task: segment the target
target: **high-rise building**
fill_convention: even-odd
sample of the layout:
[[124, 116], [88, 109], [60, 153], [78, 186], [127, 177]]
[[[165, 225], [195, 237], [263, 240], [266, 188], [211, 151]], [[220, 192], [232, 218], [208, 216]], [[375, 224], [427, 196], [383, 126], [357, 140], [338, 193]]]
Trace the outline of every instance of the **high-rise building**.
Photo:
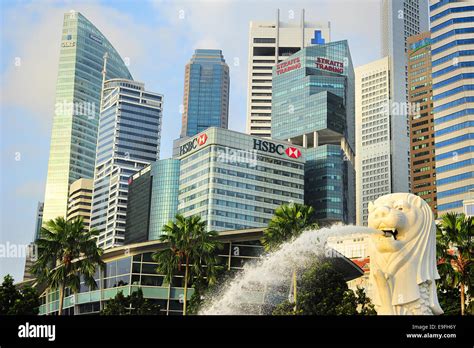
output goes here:
[[272, 120], [272, 139], [282, 139], [304, 148], [305, 164], [305, 187], [304, 198], [305, 204], [313, 206], [318, 221], [329, 222], [341, 221], [347, 223], [355, 223], [355, 182], [354, 159], [355, 136], [354, 103], [354, 71], [347, 41], [338, 41], [325, 44], [318, 44], [302, 49], [274, 67], [273, 73]]
[[98, 246], [105, 248], [123, 244], [126, 221], [128, 180], [130, 176], [159, 158], [160, 138], [162, 119], [162, 108], [163, 96], [152, 92], [146, 91], [143, 83], [122, 79], [113, 79], [104, 82], [97, 145], [97, 155], [94, 179], [94, 186], [91, 217], [91, 227], [99, 230]]
[[60, 216], [66, 218], [68, 201], [68, 190], [71, 183], [80, 178], [92, 178], [94, 174], [95, 153], [99, 115], [102, 80], [103, 58], [104, 54], [108, 53], [107, 79], [116, 78], [132, 78], [123, 60], [104, 35], [89, 21], [80, 13], [72, 11], [64, 15], [56, 91], [55, 112], [53, 121], [44, 206], [44, 222]]
[[410, 192], [410, 157], [409, 152], [410, 146], [409, 121], [407, 103], [408, 76], [407, 57], [408, 45], [407, 41], [408, 37], [428, 31], [428, 5], [427, 0], [382, 0], [381, 9], [381, 57], [388, 57], [388, 80], [390, 93], [388, 103], [392, 110], [390, 118], [390, 142], [393, 149], [390, 159], [393, 163], [391, 181], [393, 187], [399, 192]]
[[434, 132], [434, 119], [432, 111], [432, 104], [431, 53], [431, 47], [430, 32], [425, 32], [408, 38], [408, 95], [410, 118], [411, 188], [413, 193], [424, 199], [430, 206], [433, 212], [436, 214], [436, 186]]
[[192, 58], [185, 68], [185, 79], [183, 105], [184, 109], [182, 117], [182, 126], [181, 137], [193, 136], [210, 127], [215, 127], [228, 128], [229, 95], [230, 81], [229, 68], [225, 61], [221, 50], [209, 49], [196, 49]]
[[[306, 46], [328, 42], [330, 38], [330, 25], [306, 22], [303, 9], [299, 21], [285, 23], [280, 21], [280, 13], [278, 9], [275, 21], [250, 21], [249, 40], [248, 73], [247, 111], [246, 134], [270, 138], [271, 134], [272, 98], [272, 70], [274, 66]], [[292, 11], [289, 16], [295, 16]]]
[[180, 171], [178, 212], [185, 216], [200, 215], [207, 223], [208, 229], [219, 231], [267, 226], [277, 207], [287, 202], [303, 203], [304, 187], [304, 159], [300, 147], [279, 140], [267, 140], [228, 130], [212, 127], [192, 138], [182, 140], [179, 149]]
[[171, 158], [152, 162], [151, 164], [130, 177], [128, 189], [128, 200], [125, 239], [126, 244], [141, 242], [149, 240], [157, 240], [163, 232], [162, 229], [165, 224], [174, 218], [178, 211], [179, 178], [180, 172], [180, 160]]
[[77, 219], [79, 217], [83, 217], [84, 227], [89, 230], [90, 223], [91, 209], [93, 186], [93, 179], [88, 179], [82, 178], [77, 180], [70, 185], [69, 194], [68, 204], [67, 219], [69, 221]]
[[[406, 134], [406, 125], [402, 129], [394, 127], [396, 115], [392, 115], [390, 104], [391, 87], [390, 80], [390, 57], [385, 57], [381, 59], [359, 67], [355, 68], [356, 124], [356, 220], [358, 225], [367, 225], [369, 203], [382, 195], [395, 192], [408, 192], [408, 184], [393, 180], [394, 176], [400, 176], [404, 174], [406, 181], [410, 173], [403, 172], [404, 164], [398, 166], [393, 153], [400, 150], [391, 142], [391, 136], [392, 130]], [[398, 158], [399, 162], [405, 163], [405, 159]]]
[[36, 214], [35, 233], [33, 242], [34, 241], [38, 240], [40, 236], [42, 224], [43, 224], [43, 217], [44, 203], [42, 202], [38, 202]]
[[448, 212], [463, 212], [463, 200], [470, 200], [470, 190], [474, 188], [474, 148], [473, 144], [474, 134], [474, 23], [474, 1], [437, 1], [431, 0], [430, 4], [431, 26], [431, 45], [433, 96], [433, 107], [435, 131], [436, 174], [437, 196], [437, 209], [440, 216]]
[[37, 250], [36, 241], [40, 238], [43, 219], [43, 215], [44, 203], [42, 202], [38, 202], [37, 207], [36, 214], [36, 218], [34, 238], [32, 242], [28, 246], [26, 250], [24, 272], [23, 277], [23, 281], [34, 279], [34, 277], [30, 271], [31, 267], [33, 266], [37, 256]]

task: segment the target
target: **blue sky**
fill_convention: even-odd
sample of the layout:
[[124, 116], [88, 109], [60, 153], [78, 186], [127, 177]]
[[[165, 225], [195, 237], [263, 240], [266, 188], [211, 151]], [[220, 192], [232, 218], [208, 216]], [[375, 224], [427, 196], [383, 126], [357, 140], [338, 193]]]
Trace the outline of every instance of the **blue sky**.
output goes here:
[[[1, 149], [0, 176], [0, 243], [28, 244], [33, 237], [37, 202], [43, 200], [49, 153], [50, 138], [63, 14], [71, 10], [80, 11], [105, 35], [123, 57], [129, 57], [130, 70], [135, 79], [145, 83], [145, 89], [164, 94], [164, 116], [162, 133], [161, 158], [171, 157], [172, 140], [179, 136], [181, 121], [180, 107], [183, 98], [184, 80], [184, 67], [196, 48], [221, 48], [231, 73], [229, 128], [239, 131], [245, 131], [247, 79], [248, 29], [250, 20], [273, 20], [279, 7], [281, 20], [298, 22], [301, 9], [305, 8], [306, 21], [325, 23], [330, 20], [332, 41], [348, 39], [355, 67], [379, 58], [380, 46], [379, 0], [312, 0], [308, 1], [290, 0], [285, 1], [251, 0], [168, 0], [49, 1], [45, 0], [27, 1], [3, 0], [0, 5], [1, 20], [0, 25], [1, 46], [0, 50], [1, 100], [0, 137]], [[0, 263], [0, 278], [9, 272], [19, 281], [23, 274], [24, 258], [1, 258]]]

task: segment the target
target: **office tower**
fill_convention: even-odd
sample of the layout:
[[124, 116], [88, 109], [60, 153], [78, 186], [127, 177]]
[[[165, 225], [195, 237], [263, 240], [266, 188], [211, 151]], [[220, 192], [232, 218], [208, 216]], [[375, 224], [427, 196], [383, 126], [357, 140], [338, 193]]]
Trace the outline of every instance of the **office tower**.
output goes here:
[[399, 192], [410, 192], [410, 170], [409, 165], [410, 161], [409, 152], [410, 147], [409, 124], [407, 105], [408, 100], [407, 96], [408, 80], [407, 56], [408, 46], [407, 41], [408, 37], [428, 31], [428, 7], [427, 0], [382, 0], [381, 9], [381, 57], [389, 57], [389, 71], [390, 75], [388, 80], [390, 92], [389, 103], [393, 108], [390, 123], [390, 140], [394, 150], [391, 154], [391, 159], [398, 171], [393, 173], [391, 180], [392, 184]]
[[305, 159], [305, 187], [304, 198], [305, 204], [313, 206], [318, 221], [329, 223], [339, 221], [350, 223], [355, 223], [355, 183], [354, 160], [355, 135], [354, 114], [354, 72], [348, 44], [345, 40], [323, 44], [318, 44], [302, 49], [274, 67], [273, 72], [272, 129], [272, 139], [282, 139], [303, 147]]
[[432, 103], [431, 54], [431, 46], [430, 33], [426, 32], [408, 38], [408, 93], [410, 125], [411, 183], [412, 192], [425, 200], [430, 206], [433, 211], [436, 215], [436, 176], [435, 172], [434, 119], [432, 111]]
[[[279, 9], [275, 21], [250, 21], [249, 37], [248, 76], [247, 109], [246, 134], [270, 138], [271, 134], [272, 98], [272, 67], [306, 46], [330, 41], [330, 25], [306, 22], [304, 12], [302, 9], [300, 21], [288, 22], [281, 22]], [[295, 13], [289, 12], [290, 19]]]
[[160, 137], [162, 121], [162, 95], [145, 90], [143, 83], [122, 79], [113, 79], [104, 82], [97, 146], [97, 155], [94, 179], [94, 185], [91, 218], [91, 227], [99, 230], [98, 246], [106, 248], [123, 244], [126, 221], [128, 181], [130, 176], [159, 158]]
[[64, 15], [56, 91], [55, 112], [53, 121], [44, 206], [44, 222], [60, 216], [66, 218], [67, 210], [69, 184], [80, 178], [92, 178], [94, 174], [95, 152], [100, 103], [100, 94], [102, 83], [103, 55], [108, 53], [107, 79], [120, 77], [131, 79], [132, 77], [118, 53], [100, 31], [80, 13], [72, 11]]
[[269, 140], [219, 128], [212, 127], [190, 139], [183, 139], [179, 148], [180, 171], [178, 212], [185, 216], [200, 215], [207, 223], [208, 229], [219, 231], [267, 226], [277, 207], [287, 202], [303, 203], [304, 187], [304, 158], [301, 152], [301, 148], [282, 141]]
[[470, 200], [470, 190], [474, 188], [474, 147], [472, 143], [474, 136], [474, 38], [474, 1], [430, 1], [431, 29], [431, 45], [433, 96], [433, 108], [435, 128], [435, 141], [438, 212], [439, 217], [448, 212], [463, 212], [463, 200]]
[[229, 68], [225, 61], [221, 50], [207, 49], [196, 49], [192, 58], [185, 68], [185, 82], [183, 103], [184, 111], [182, 117], [182, 126], [181, 137], [193, 136], [212, 126], [224, 128], [228, 127], [229, 92], [230, 82]]
[[152, 162], [151, 164], [130, 177], [128, 189], [128, 199], [126, 225], [125, 240], [125, 244], [129, 244], [151, 240], [157, 240], [163, 232], [163, 226], [171, 220], [174, 220], [178, 210], [179, 178], [180, 170], [180, 160], [171, 158]]
[[93, 186], [93, 179], [88, 179], [82, 178], [77, 180], [70, 185], [69, 194], [68, 205], [67, 220], [70, 221], [77, 219], [79, 217], [83, 217], [84, 227], [89, 230], [90, 223], [91, 209]]
[[[390, 75], [390, 57], [386, 57], [355, 69], [356, 123], [356, 208], [357, 225], [367, 225], [368, 211], [368, 203], [382, 195], [394, 192], [407, 192], [408, 184], [393, 180], [395, 175], [405, 175], [405, 180], [409, 176], [403, 164], [399, 166], [395, 159], [394, 152], [399, 151], [391, 142], [391, 130], [406, 134], [406, 127], [400, 128], [394, 127], [396, 116], [391, 114], [390, 99], [391, 92]], [[399, 162], [406, 162], [399, 158]]]
[[40, 236], [43, 219], [44, 202], [38, 202], [36, 213], [36, 218], [35, 229], [34, 240], [32, 241], [36, 241]]

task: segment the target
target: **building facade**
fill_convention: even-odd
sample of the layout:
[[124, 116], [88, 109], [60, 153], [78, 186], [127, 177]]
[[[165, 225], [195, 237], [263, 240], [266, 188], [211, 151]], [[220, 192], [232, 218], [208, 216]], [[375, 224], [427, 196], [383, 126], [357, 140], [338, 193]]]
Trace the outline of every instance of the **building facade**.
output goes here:
[[[392, 134], [394, 130], [406, 134], [406, 125], [398, 129], [392, 121], [398, 117], [392, 114], [390, 100], [391, 92], [390, 75], [390, 57], [385, 57], [381, 59], [359, 67], [355, 68], [356, 124], [356, 188], [356, 205], [357, 225], [367, 225], [368, 213], [368, 204], [382, 195], [395, 192], [408, 192], [408, 184], [400, 181], [395, 181], [393, 177], [402, 175], [398, 166], [401, 161], [400, 167], [405, 168], [405, 159], [393, 155], [399, 150], [392, 141]], [[405, 171], [405, 180], [409, 179], [409, 173]]]
[[42, 202], [38, 202], [36, 213], [35, 233], [33, 242], [34, 241], [38, 240], [40, 236], [42, 224], [43, 224], [43, 217], [44, 203]]
[[90, 225], [91, 207], [92, 201], [93, 183], [93, 179], [86, 179], [82, 178], [77, 180], [70, 185], [69, 194], [68, 204], [67, 219], [69, 221], [77, 219], [79, 217], [83, 217], [84, 227], [88, 230]]
[[[249, 38], [248, 78], [246, 134], [269, 138], [271, 137], [272, 97], [272, 70], [274, 66], [301, 49], [312, 44], [330, 42], [330, 25], [305, 22], [304, 10], [302, 10], [300, 21], [284, 23], [280, 21], [280, 14], [278, 9], [275, 21], [250, 21]], [[291, 14], [294, 18], [293, 10]]]
[[[165, 281], [165, 275], [156, 273], [158, 264], [152, 259], [152, 254], [166, 247], [166, 243], [158, 241], [150, 241], [110, 249], [106, 250], [102, 258], [105, 264], [103, 271], [97, 271], [95, 277], [98, 288], [92, 291], [85, 283], [81, 282], [79, 291], [74, 294], [67, 287], [65, 293], [63, 314], [70, 315], [77, 315], [98, 314], [107, 305], [107, 301], [115, 297], [120, 290], [125, 297], [141, 288], [143, 297], [160, 306], [160, 310], [163, 315], [181, 315], [183, 310], [183, 286], [184, 270], [174, 273], [171, 285]], [[263, 233], [263, 228], [221, 232], [216, 238], [224, 246], [218, 252], [218, 262], [229, 275], [243, 270], [244, 265], [248, 262], [257, 262], [264, 252], [261, 240]], [[46, 291], [44, 285], [38, 284], [41, 304], [39, 310], [39, 315], [54, 315], [58, 313], [59, 303], [59, 291]], [[328, 259], [336, 270], [343, 275], [346, 281], [350, 281], [362, 275], [363, 271], [347, 259], [340, 256]], [[249, 294], [248, 314], [271, 314], [264, 311], [265, 290], [253, 291], [247, 290]], [[190, 287], [187, 294], [188, 301], [194, 293], [194, 289]]]
[[355, 183], [354, 160], [355, 137], [354, 110], [354, 71], [347, 41], [338, 41], [325, 44], [318, 44], [304, 48], [277, 65], [273, 69], [272, 124], [272, 139], [282, 139], [304, 148], [305, 162], [305, 204], [313, 206], [318, 221], [329, 223], [339, 221], [350, 223], [355, 223]]
[[229, 95], [230, 81], [229, 67], [226, 63], [221, 50], [205, 49], [196, 49], [192, 58], [185, 68], [185, 79], [183, 105], [184, 109], [182, 117], [182, 126], [181, 137], [193, 136], [210, 127], [215, 127], [228, 128]]
[[300, 147], [279, 140], [269, 140], [219, 128], [210, 128], [196, 136], [182, 141], [179, 148], [180, 171], [178, 212], [185, 216], [200, 215], [207, 223], [208, 229], [218, 231], [262, 227], [266, 227], [273, 214], [275, 209], [282, 204], [291, 202], [304, 203], [304, 159]]
[[174, 219], [178, 211], [178, 203], [180, 164], [179, 159], [164, 159], [152, 163], [146, 167], [130, 177], [129, 183], [125, 241], [126, 244], [141, 242], [149, 240], [157, 240], [162, 233], [163, 225]]
[[91, 227], [99, 230], [98, 246], [105, 248], [123, 244], [126, 222], [128, 183], [129, 177], [152, 162], [156, 161], [159, 157], [160, 139], [162, 120], [162, 107], [163, 99], [162, 95], [144, 90], [144, 84], [124, 79], [113, 79], [104, 82], [97, 146], [97, 155], [94, 179], [94, 186], [91, 217]]
[[430, 1], [431, 29], [431, 47], [434, 119], [437, 187], [438, 212], [440, 216], [448, 212], [463, 212], [463, 201], [469, 198], [469, 191], [474, 188], [474, 63], [474, 1]]
[[65, 14], [62, 31], [58, 75], [56, 89], [55, 112], [53, 121], [44, 206], [44, 222], [58, 217], [66, 217], [67, 211], [69, 185], [79, 178], [93, 178], [102, 81], [103, 59], [104, 54], [108, 53], [107, 79], [116, 78], [132, 78], [123, 60], [104, 35], [89, 21], [81, 13], [72, 11]]
[[431, 57], [431, 48], [430, 31], [408, 38], [408, 100], [410, 104], [410, 127], [411, 188], [413, 193], [424, 199], [430, 206], [435, 216], [437, 211], [436, 192], [436, 183], [434, 133], [434, 118], [432, 110], [433, 103], [432, 98]]
[[382, 0], [381, 7], [381, 57], [388, 57], [389, 88], [390, 94], [388, 104], [391, 110], [390, 125], [390, 143], [392, 144], [391, 159], [393, 166], [390, 180], [393, 187], [400, 192], [411, 192], [410, 167], [410, 128], [408, 104], [408, 69], [407, 65], [408, 37], [422, 33], [429, 30], [428, 9], [427, 0]]

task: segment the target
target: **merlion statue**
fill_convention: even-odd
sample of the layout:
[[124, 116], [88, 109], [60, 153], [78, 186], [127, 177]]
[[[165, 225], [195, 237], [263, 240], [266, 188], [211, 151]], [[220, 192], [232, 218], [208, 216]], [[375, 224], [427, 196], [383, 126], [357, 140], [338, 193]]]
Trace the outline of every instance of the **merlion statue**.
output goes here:
[[436, 265], [436, 228], [432, 212], [428, 204], [418, 196], [408, 193], [396, 193], [384, 195], [380, 197], [368, 206], [369, 213], [368, 226], [382, 232], [373, 235], [369, 240], [370, 270], [370, 281], [372, 288], [372, 300], [379, 315], [436, 315], [444, 313], [438, 302], [435, 281], [439, 276]]

